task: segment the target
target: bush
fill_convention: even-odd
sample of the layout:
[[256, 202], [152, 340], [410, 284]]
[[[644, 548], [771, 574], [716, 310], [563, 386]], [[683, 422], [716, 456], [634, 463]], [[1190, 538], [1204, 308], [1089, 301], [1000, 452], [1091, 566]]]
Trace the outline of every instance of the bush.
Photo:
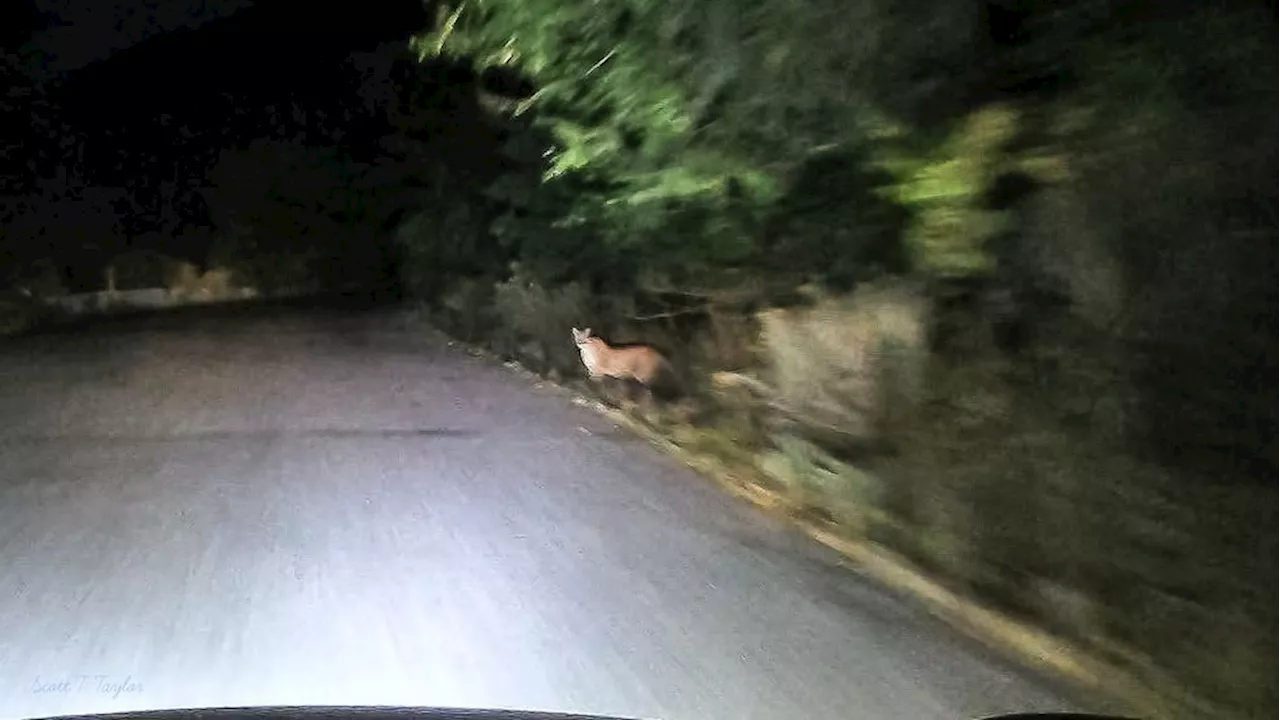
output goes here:
[[824, 297], [812, 308], [784, 310], [775, 309], [760, 313], [762, 339], [779, 410], [794, 421], [824, 435], [842, 437], [845, 443], [860, 444], [874, 443], [893, 439], [888, 425], [918, 402], [927, 352], [927, 303], [918, 290], [903, 282], [889, 281], [862, 286], [850, 297]]
[[[1084, 323], [1068, 324], [1020, 359], [1011, 359], [992, 345], [972, 344], [964, 356], [949, 359], [920, 353], [919, 314], [888, 314], [894, 295], [879, 291], [844, 299], [823, 298], [813, 309], [766, 312], [762, 320], [779, 407], [789, 428], [760, 459], [760, 471], [787, 489], [796, 503], [841, 526], [845, 533], [894, 548], [953, 586], [1009, 609], [1137, 671], [1170, 699], [1219, 698], [1244, 716], [1258, 716], [1274, 699], [1274, 643], [1258, 639], [1273, 637], [1275, 594], [1266, 578], [1273, 572], [1275, 488], [1221, 479], [1212, 483], [1190, 471], [1162, 467], [1129, 450], [1125, 398], [1134, 397], [1134, 384], [1106, 358], [1115, 351]], [[863, 453], [852, 460], [829, 435], [891, 436], [899, 454]], [[884, 390], [897, 388], [917, 411], [876, 429], [876, 407], [893, 406]], [[877, 353], [881, 335], [895, 328], [918, 363], [903, 363]], [[879, 365], [922, 368], [886, 383], [875, 369]]]
[[40, 310], [30, 298], [12, 293], [6, 293], [0, 299], [0, 336], [14, 335], [30, 329], [40, 318]]
[[22, 265], [10, 271], [7, 284], [11, 287], [25, 289], [35, 298], [44, 298], [55, 297], [67, 294], [67, 288], [60, 270], [51, 260], [41, 259], [30, 263]]
[[798, 437], [782, 434], [774, 438], [775, 450], [763, 454], [758, 462], [762, 472], [783, 487], [805, 510], [839, 523], [848, 530], [864, 534], [874, 522], [878, 522], [882, 506], [879, 496], [883, 489], [880, 477], [852, 465], [841, 461], [814, 444]]
[[171, 276], [174, 264], [180, 261], [149, 250], [134, 250], [114, 256], [109, 268], [114, 274], [114, 288], [119, 291], [162, 287], [165, 286], [167, 278]]
[[570, 327], [581, 327], [592, 314], [589, 294], [580, 284], [572, 283], [549, 289], [527, 277], [516, 267], [510, 280], [496, 284], [494, 292], [494, 310], [500, 323], [497, 344], [503, 355], [522, 358], [540, 372], [554, 372], [564, 375], [578, 372], [581, 364], [578, 352], [570, 336]]
[[436, 314], [437, 321], [467, 342], [477, 342], [493, 331], [496, 323], [493, 304], [495, 285], [486, 279], [465, 278], [454, 282], [452, 286], [440, 296], [438, 310]]
[[395, 241], [400, 250], [400, 282], [410, 296], [430, 300], [437, 299], [445, 292], [453, 278], [472, 276], [487, 269], [482, 261], [484, 236], [483, 220], [464, 204], [460, 203], [438, 213], [426, 211], [410, 215], [396, 230]]

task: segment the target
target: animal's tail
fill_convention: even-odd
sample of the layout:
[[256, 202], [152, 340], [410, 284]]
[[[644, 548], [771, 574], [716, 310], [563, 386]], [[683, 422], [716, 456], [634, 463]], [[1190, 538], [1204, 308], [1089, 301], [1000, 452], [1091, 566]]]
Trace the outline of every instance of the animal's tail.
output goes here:
[[665, 400], [674, 400], [687, 396], [691, 387], [690, 381], [666, 356], [662, 356], [659, 373], [658, 381], [651, 387], [651, 391], [657, 396]]

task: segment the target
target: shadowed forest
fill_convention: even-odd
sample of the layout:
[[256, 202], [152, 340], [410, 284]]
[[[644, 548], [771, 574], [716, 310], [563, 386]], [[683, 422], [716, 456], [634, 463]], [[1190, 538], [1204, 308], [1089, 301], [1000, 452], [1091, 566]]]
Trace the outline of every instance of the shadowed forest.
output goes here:
[[[393, 6], [357, 17], [290, 2], [265, 2], [187, 27], [169, 26], [107, 56], [57, 71], [34, 40], [49, 21], [36, 4], [17, 3], [4, 31], [0, 190], [0, 326], [18, 333], [59, 319], [46, 300], [80, 293], [165, 288], [172, 292], [343, 293], [410, 305], [422, 321], [548, 377], [592, 391], [685, 448], [787, 498], [795, 515], [897, 555], [959, 592], [1051, 632], [1142, 687], [1141, 703], [1168, 717], [1274, 717], [1276, 696], [1277, 13], [1267, 3], [1091, 0], [707, 0], [469, 0]], [[570, 330], [587, 326], [609, 341], [657, 346], [686, 379], [681, 398], [637, 405], [622, 383], [587, 383]]]

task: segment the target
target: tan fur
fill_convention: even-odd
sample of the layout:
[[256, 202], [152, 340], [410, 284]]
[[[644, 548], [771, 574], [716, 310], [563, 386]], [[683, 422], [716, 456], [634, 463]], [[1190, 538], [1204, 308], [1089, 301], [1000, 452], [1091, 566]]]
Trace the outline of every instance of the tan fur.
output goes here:
[[599, 337], [592, 335], [590, 327], [583, 330], [572, 328], [573, 339], [579, 349], [583, 363], [592, 379], [607, 377], [636, 380], [648, 387], [658, 378], [667, 365], [666, 359], [655, 349], [643, 345], [619, 348], [612, 347]]

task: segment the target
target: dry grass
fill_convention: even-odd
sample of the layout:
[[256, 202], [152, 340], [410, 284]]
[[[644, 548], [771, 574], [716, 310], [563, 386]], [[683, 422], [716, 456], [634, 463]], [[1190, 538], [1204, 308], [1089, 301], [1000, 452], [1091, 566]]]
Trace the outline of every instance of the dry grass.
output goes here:
[[168, 273], [166, 283], [170, 292], [176, 297], [199, 298], [218, 298], [227, 296], [233, 285], [232, 271], [225, 268], [212, 268], [201, 274], [195, 266], [188, 262], [173, 263]]
[[882, 436], [882, 425], [903, 403], [912, 404], [920, 393], [927, 350], [928, 305], [918, 290], [905, 284], [888, 282], [876, 285], [865, 285], [849, 298], [822, 298], [813, 308], [765, 310], [759, 317], [776, 402], [782, 411], [861, 441]]

